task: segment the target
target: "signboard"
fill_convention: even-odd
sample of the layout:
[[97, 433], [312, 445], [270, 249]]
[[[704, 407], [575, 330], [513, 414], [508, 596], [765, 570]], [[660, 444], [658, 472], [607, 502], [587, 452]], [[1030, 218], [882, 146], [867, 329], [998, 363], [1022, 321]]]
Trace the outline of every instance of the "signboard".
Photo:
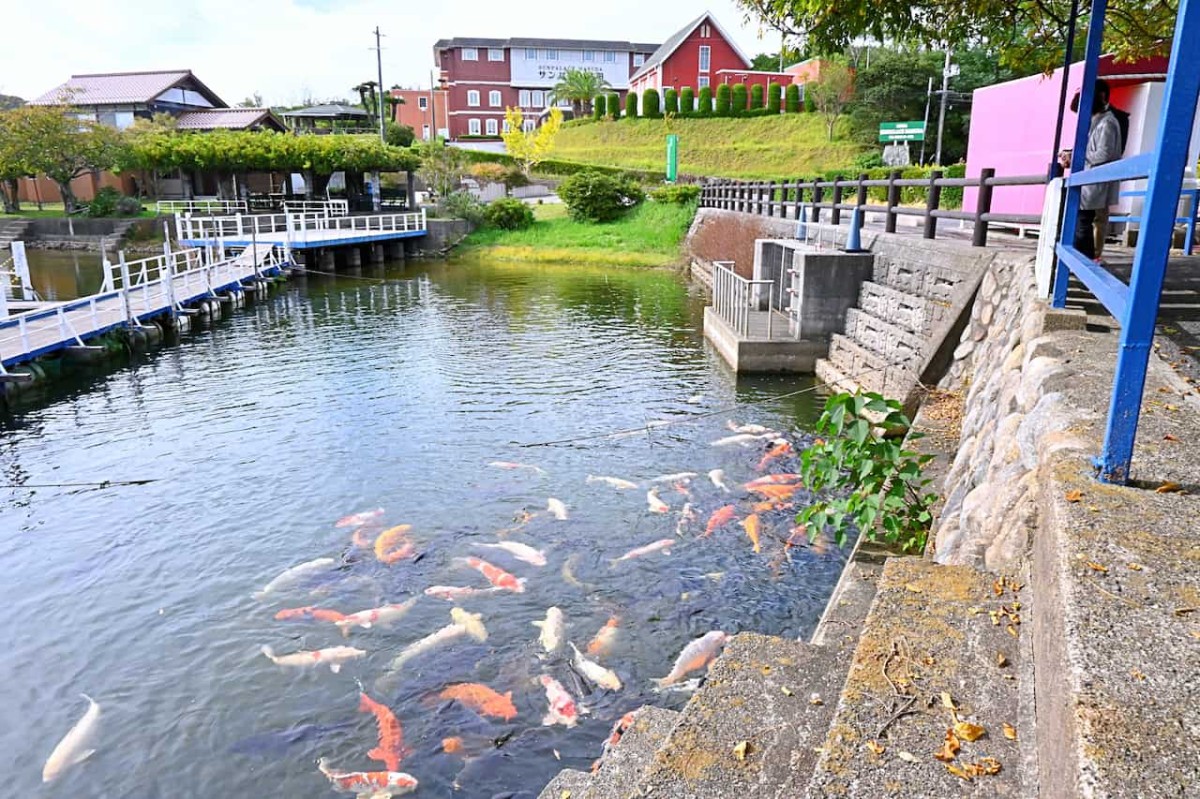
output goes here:
[[617, 60], [613, 62], [603, 61], [603, 53], [595, 53], [601, 58], [584, 62], [581, 51], [557, 50], [557, 57], [552, 60], [545, 57], [547, 50], [536, 50], [537, 58], [528, 58], [529, 53], [523, 48], [511, 48], [511, 85], [532, 88], [551, 88], [556, 85], [568, 69], [578, 69], [597, 74], [615, 90], [627, 88], [629, 83], [628, 53], [617, 53]]
[[889, 122], [879, 124], [879, 142], [892, 142], [925, 141], [925, 123], [921, 121], [913, 121], [911, 122]]
[[678, 149], [678, 134], [670, 134], [666, 136], [667, 152], [666, 177], [667, 182], [675, 182], [677, 177]]

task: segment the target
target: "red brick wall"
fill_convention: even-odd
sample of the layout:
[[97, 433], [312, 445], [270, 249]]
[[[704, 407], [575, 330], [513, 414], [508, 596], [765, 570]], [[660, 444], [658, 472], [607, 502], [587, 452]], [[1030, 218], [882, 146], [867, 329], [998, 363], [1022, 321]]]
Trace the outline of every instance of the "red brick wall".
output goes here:
[[[449, 128], [448, 121], [447, 93], [442, 90], [436, 90], [432, 93], [428, 90], [392, 90], [393, 96], [401, 97], [406, 102], [395, 106], [395, 120], [397, 124], [406, 125], [413, 129], [418, 139], [422, 137], [423, 126], [430, 125], [432, 135], [440, 128]], [[422, 100], [427, 104], [425, 109], [419, 108]]]
[[[133, 195], [135, 191], [134, 175], [126, 173], [119, 176], [109, 172], [100, 172], [98, 185], [94, 185], [93, 176], [89, 174], [74, 179], [71, 185], [78, 201], [87, 202], [94, 198], [96, 189], [110, 186], [127, 195]], [[40, 195], [41, 202], [56, 203], [63, 202], [57, 184], [45, 177], [35, 179], [27, 178], [20, 180], [18, 194], [22, 202], [36, 203]]]
[[[748, 69], [749, 65], [745, 63], [731, 44], [723, 38], [716, 25], [708, 22], [709, 38], [703, 38], [704, 23], [701, 23], [662, 65], [662, 84], [660, 90], [671, 87], [677, 90], [687, 86], [697, 90], [699, 76], [703, 74], [707, 75], [714, 90], [718, 83], [717, 72], [723, 69]], [[711, 47], [710, 66], [708, 72], [702, 74], [699, 70], [699, 49], [702, 45]]]

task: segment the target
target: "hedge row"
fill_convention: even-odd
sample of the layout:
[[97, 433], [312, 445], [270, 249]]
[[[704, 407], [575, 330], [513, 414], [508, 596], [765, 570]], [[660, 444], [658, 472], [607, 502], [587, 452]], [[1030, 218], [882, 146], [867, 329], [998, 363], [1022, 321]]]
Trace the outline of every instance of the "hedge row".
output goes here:
[[[538, 165], [537, 172], [565, 176], [584, 171], [594, 171], [617, 176], [627, 176], [640, 181], [651, 182], [661, 182], [665, 180], [665, 171], [641, 170], [590, 164], [561, 160], [545, 160]], [[509, 166], [516, 165], [515, 159], [504, 153], [474, 150], [462, 150], [467, 160], [472, 163], [497, 163]]]
[[714, 93], [710, 87], [702, 87], [697, 95], [690, 86], [679, 89], [667, 88], [661, 93], [655, 89], [647, 89], [639, 96], [634, 92], [627, 94], [622, 114], [617, 95], [608, 94], [598, 95], [594, 101], [594, 118], [638, 117], [639, 98], [641, 109], [640, 117], [659, 118], [665, 115], [686, 117], [693, 116], [703, 117], [758, 116], [799, 113], [813, 110], [810, 105], [800, 101], [800, 87], [795, 84], [784, 87], [771, 81], [766, 88], [758, 84], [748, 87], [744, 84], [720, 84]]

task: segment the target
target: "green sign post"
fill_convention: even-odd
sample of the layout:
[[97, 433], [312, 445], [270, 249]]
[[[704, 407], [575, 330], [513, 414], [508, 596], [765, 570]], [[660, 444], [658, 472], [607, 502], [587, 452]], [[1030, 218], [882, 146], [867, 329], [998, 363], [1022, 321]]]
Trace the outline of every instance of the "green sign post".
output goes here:
[[668, 134], [666, 138], [667, 150], [666, 178], [668, 182], [675, 182], [677, 178], [678, 152], [678, 134]]
[[883, 143], [917, 141], [925, 141], [925, 123], [921, 121], [912, 121], [910, 122], [891, 122], [881, 123], [879, 129], [879, 141]]

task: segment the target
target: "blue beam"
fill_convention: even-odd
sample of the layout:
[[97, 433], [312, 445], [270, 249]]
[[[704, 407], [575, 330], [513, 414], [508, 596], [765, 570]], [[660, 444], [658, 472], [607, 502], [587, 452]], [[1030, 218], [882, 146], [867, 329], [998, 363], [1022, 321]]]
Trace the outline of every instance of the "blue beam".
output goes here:
[[1154, 166], [1156, 154], [1152, 152], [1118, 160], [1077, 173], [1073, 173], [1065, 179], [1065, 183], [1068, 187], [1072, 187], [1123, 180], [1133, 180], [1147, 177]]
[[1057, 255], [1105, 307], [1119, 323], [1123, 323], [1127, 315], [1129, 287], [1102, 266], [1087, 258], [1071, 245], [1060, 243], [1056, 248]]

